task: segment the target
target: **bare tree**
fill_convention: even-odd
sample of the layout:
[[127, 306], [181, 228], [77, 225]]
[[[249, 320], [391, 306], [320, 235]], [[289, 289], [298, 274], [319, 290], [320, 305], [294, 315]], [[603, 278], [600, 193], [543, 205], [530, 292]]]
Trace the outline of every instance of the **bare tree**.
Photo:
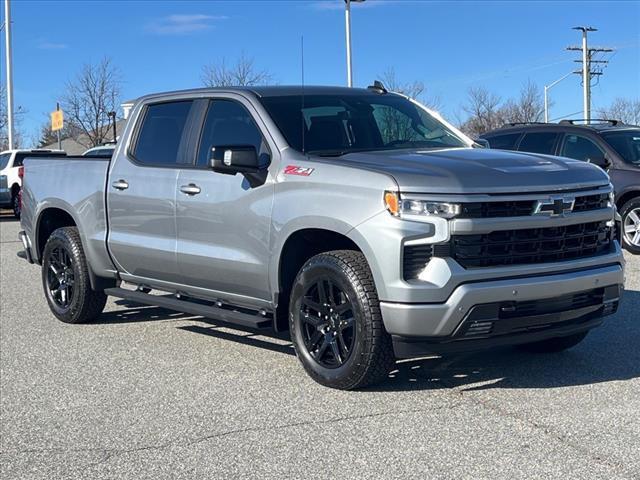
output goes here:
[[529, 80], [523, 86], [520, 91], [520, 97], [516, 100], [508, 100], [502, 108], [502, 116], [506, 122], [518, 122], [522, 123], [539, 122], [543, 121], [544, 117], [544, 104], [543, 97], [538, 86]]
[[396, 77], [395, 69], [391, 67], [385, 70], [378, 78], [388, 90], [404, 94], [405, 95], [420, 102], [426, 106], [435, 110], [440, 110], [442, 105], [441, 100], [438, 96], [425, 96], [426, 87], [422, 81], [402, 82]]
[[114, 66], [109, 58], [106, 57], [97, 64], [85, 64], [75, 79], [67, 82], [67, 90], [62, 99], [61, 105], [65, 115], [65, 122], [71, 126], [70, 132], [76, 141], [88, 148], [100, 145], [111, 139], [111, 131], [108, 113], [118, 109], [120, 102], [121, 79], [119, 70]]
[[599, 110], [599, 115], [608, 120], [619, 120], [627, 124], [636, 125], [640, 125], [640, 99], [631, 99], [618, 97], [609, 106]]
[[522, 86], [518, 99], [509, 99], [503, 102], [499, 96], [482, 87], [471, 87], [468, 92], [468, 103], [461, 108], [467, 114], [467, 118], [461, 125], [462, 130], [474, 137], [486, 132], [500, 127], [506, 123], [525, 123], [542, 121], [544, 116], [544, 106], [539, 87], [530, 81]]
[[490, 92], [485, 87], [471, 87], [468, 91], [468, 103], [462, 107], [464, 112], [468, 115], [467, 120], [461, 125], [461, 129], [472, 136], [477, 136], [488, 131], [499, 127], [504, 123], [503, 112], [500, 107], [501, 101], [500, 97]]
[[255, 67], [253, 58], [248, 57], [243, 52], [236, 63], [232, 66], [228, 66], [224, 58], [219, 62], [204, 66], [202, 72], [201, 79], [204, 85], [208, 87], [235, 86], [250, 86], [265, 85], [273, 82], [273, 76], [266, 70], [260, 70]]

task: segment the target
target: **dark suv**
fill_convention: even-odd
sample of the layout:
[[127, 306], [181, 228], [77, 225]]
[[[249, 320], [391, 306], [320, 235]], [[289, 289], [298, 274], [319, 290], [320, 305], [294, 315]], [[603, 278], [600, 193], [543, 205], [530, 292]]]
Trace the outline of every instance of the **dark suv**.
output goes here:
[[484, 134], [479, 137], [489, 142], [489, 148], [521, 151], [567, 157], [589, 162], [597, 165], [608, 171], [615, 190], [617, 207], [622, 219], [622, 230], [621, 234], [623, 246], [632, 253], [640, 254], [640, 127], [613, 120], [593, 120], [588, 125], [579, 120], [564, 120], [559, 123], [508, 124], [501, 128]]

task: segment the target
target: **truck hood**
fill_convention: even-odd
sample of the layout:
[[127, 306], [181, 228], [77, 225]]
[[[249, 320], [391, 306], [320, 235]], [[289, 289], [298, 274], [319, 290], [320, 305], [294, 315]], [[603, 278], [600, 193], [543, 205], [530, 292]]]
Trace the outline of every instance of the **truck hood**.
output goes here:
[[439, 150], [385, 151], [351, 153], [343, 156], [339, 160], [345, 164], [392, 175], [402, 191], [418, 193], [440, 193], [444, 194], [544, 192], [577, 189], [601, 186], [609, 183], [609, 176], [598, 167], [585, 162], [560, 157], [502, 150], [465, 148]]

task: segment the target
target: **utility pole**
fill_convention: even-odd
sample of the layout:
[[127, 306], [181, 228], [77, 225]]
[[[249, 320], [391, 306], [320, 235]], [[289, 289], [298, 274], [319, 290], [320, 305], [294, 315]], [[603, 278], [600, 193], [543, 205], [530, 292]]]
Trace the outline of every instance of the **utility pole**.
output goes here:
[[10, 4], [10, 0], [5, 0], [5, 21], [4, 25], [5, 33], [6, 61], [6, 72], [7, 94], [7, 119], [8, 149], [14, 149], [13, 129], [14, 125], [13, 104], [13, 91], [12, 68], [11, 30]]
[[366, 0], [345, 0], [345, 23], [346, 45], [347, 78], [347, 87], [353, 87], [352, 66], [351, 39], [351, 2], [362, 2]]
[[596, 60], [592, 58], [594, 54], [600, 52], [609, 53], [614, 49], [601, 47], [591, 48], [588, 47], [588, 32], [594, 32], [598, 29], [587, 26], [577, 26], [572, 29], [582, 31], [582, 46], [571, 46], [566, 49], [570, 51], [581, 51], [582, 55], [582, 59], [575, 62], [582, 62], [582, 69], [574, 73], [582, 74], [583, 96], [583, 102], [584, 120], [589, 124], [591, 119], [591, 83], [592, 77], [601, 76], [603, 73], [602, 68], [592, 69], [592, 64], [607, 64], [608, 60]]

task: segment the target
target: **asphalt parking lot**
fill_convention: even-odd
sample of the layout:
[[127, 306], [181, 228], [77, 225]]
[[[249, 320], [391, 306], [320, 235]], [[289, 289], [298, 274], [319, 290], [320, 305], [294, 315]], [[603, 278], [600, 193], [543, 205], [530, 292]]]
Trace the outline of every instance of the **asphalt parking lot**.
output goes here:
[[5, 215], [0, 216], [0, 475], [3, 479], [56, 478], [295, 478], [640, 478], [640, 258], [628, 256], [627, 291], [619, 312], [574, 349], [562, 354], [539, 356], [508, 349], [479, 354], [404, 362], [383, 386], [365, 391], [343, 392], [323, 388], [310, 380], [300, 367], [286, 339], [266, 337], [220, 327], [210, 320], [111, 300], [98, 324], [72, 326], [58, 322], [49, 312], [40, 285], [40, 270], [17, 257], [19, 223]]

